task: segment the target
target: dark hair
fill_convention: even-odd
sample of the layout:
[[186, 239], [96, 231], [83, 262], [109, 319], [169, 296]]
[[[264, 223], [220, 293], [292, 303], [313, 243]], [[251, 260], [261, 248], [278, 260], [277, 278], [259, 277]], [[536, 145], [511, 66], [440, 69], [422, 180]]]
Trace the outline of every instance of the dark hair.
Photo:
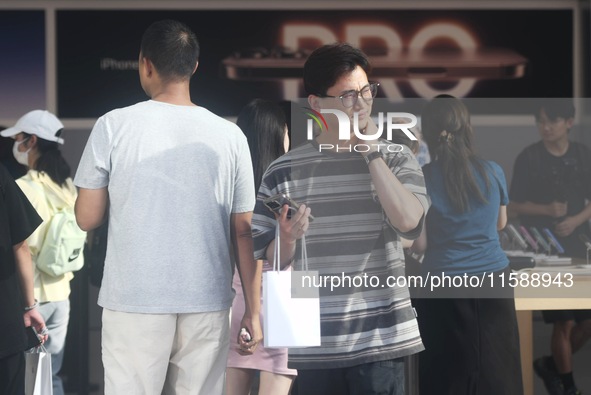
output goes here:
[[269, 165], [276, 159], [285, 153], [284, 146], [285, 130], [286, 120], [284, 112], [279, 105], [273, 102], [261, 99], [254, 99], [243, 108], [239, 114], [237, 120], [237, 124], [246, 136], [248, 141], [253, 165], [256, 192], [258, 190], [262, 181], [262, 176]]
[[[44, 172], [57, 184], [63, 187], [67, 179], [71, 176], [71, 171], [70, 167], [61, 154], [58, 143], [46, 140], [43, 139], [37, 136], [37, 142], [36, 146], [39, 153], [39, 157], [34, 164], [34, 169], [40, 172]], [[23, 136], [30, 137], [31, 135], [23, 132]]]
[[574, 118], [575, 114], [575, 108], [572, 99], [568, 98], [554, 98], [550, 99], [543, 99], [539, 106], [537, 108], [535, 116], [538, 121], [542, 111], [544, 111], [549, 120], [554, 121], [560, 118], [566, 119]]
[[144, 33], [141, 42], [141, 55], [151, 61], [161, 77], [165, 80], [188, 80], [192, 75], [199, 57], [199, 44], [193, 31], [186, 24], [173, 20], [166, 20], [154, 22]]
[[431, 157], [442, 163], [445, 190], [451, 203], [457, 211], [464, 213], [470, 209], [469, 202], [472, 197], [483, 203], [487, 202], [485, 195], [479, 186], [475, 175], [475, 171], [481, 175], [488, 191], [490, 183], [485, 167], [485, 162], [476, 155], [473, 149], [473, 132], [470, 122], [470, 114], [463, 102], [452, 96], [446, 95], [440, 95], [427, 104], [422, 113], [422, 128], [423, 136], [428, 146]]
[[320, 47], [312, 52], [305, 63], [303, 72], [304, 88], [308, 94], [317, 95], [325, 95], [327, 91], [330, 87], [334, 86], [339, 78], [354, 71], [359, 66], [369, 75], [371, 68], [368, 58], [362, 51], [346, 43], [335, 43]]

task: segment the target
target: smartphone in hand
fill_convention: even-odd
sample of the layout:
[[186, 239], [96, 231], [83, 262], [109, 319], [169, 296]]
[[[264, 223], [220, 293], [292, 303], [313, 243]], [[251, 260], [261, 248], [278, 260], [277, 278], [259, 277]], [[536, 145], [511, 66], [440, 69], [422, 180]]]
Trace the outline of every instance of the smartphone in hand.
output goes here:
[[35, 330], [32, 326], [30, 326], [25, 328], [27, 336], [27, 343], [26, 350], [28, 350], [37, 347], [42, 344], [42, 342], [40, 338], [37, 334]]
[[245, 342], [250, 342], [252, 339], [248, 329], [243, 327], [240, 331], [240, 338]]
[[[291, 213], [296, 212], [299, 208], [300, 204], [296, 202], [287, 195], [283, 193], [281, 193], [265, 198], [263, 202], [265, 206], [275, 213], [280, 215], [282, 207], [287, 204], [289, 208], [288, 218], [291, 218]], [[310, 222], [314, 221], [314, 216], [310, 215], [308, 217]]]

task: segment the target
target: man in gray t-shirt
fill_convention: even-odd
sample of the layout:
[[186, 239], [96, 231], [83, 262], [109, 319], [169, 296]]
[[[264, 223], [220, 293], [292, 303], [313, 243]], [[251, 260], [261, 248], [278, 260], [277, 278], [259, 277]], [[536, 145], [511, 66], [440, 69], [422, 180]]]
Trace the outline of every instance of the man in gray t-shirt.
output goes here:
[[96, 122], [82, 157], [74, 182], [81, 188], [76, 206], [77, 219], [82, 229], [95, 229], [104, 219], [108, 207], [109, 231], [105, 271], [98, 302], [103, 308], [103, 355], [106, 394], [155, 394], [174, 392], [174, 388], [190, 388], [198, 393], [222, 394], [229, 340], [228, 318], [233, 296], [231, 247], [242, 277], [248, 307], [243, 323], [253, 336], [252, 342], [240, 344], [244, 353], [251, 353], [262, 336], [258, 318], [260, 298], [260, 273], [255, 266], [250, 229], [250, 221], [255, 201], [251, 160], [246, 139], [238, 127], [191, 102], [189, 87], [190, 77], [196, 71], [199, 48], [195, 35], [187, 26], [175, 21], [165, 20], [152, 24], [143, 35], [139, 61], [140, 83], [151, 100], [107, 113]]

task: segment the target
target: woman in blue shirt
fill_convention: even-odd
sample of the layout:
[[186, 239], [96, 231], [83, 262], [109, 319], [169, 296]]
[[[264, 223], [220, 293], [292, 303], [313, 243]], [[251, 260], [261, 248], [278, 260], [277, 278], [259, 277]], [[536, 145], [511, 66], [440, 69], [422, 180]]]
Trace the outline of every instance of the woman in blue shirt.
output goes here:
[[[459, 100], [450, 96], [438, 96], [425, 107], [422, 116], [422, 130], [433, 160], [423, 168], [427, 190], [432, 202], [426, 218], [423, 234], [413, 246], [414, 251], [425, 252], [421, 270], [425, 278], [443, 281], [446, 276], [451, 285], [435, 294], [424, 294], [418, 305], [420, 330], [426, 350], [420, 354], [420, 391], [422, 395], [468, 394], [515, 395], [522, 393], [521, 370], [517, 324], [512, 289], [500, 289], [500, 275], [507, 279], [510, 272], [507, 258], [500, 245], [498, 232], [507, 222], [506, 207], [508, 200], [506, 183], [503, 171], [496, 163], [479, 158], [473, 150], [473, 132], [467, 107]], [[498, 281], [497, 287], [491, 286], [491, 278]]]

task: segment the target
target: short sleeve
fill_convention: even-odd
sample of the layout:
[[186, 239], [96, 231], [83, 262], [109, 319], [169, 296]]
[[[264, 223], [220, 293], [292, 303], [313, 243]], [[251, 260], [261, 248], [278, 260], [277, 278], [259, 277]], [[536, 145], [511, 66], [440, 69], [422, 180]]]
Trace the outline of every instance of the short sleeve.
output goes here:
[[42, 220], [37, 213], [24, 194], [17, 185], [4, 167], [0, 166], [0, 181], [2, 184], [2, 193], [6, 207], [6, 211], [10, 232], [11, 245], [15, 245], [20, 243], [28, 238], [42, 222]]
[[108, 125], [107, 117], [103, 116], [97, 120], [88, 140], [79, 164], [74, 180], [74, 184], [80, 188], [91, 189], [99, 189], [108, 186], [111, 169], [110, 154], [112, 148], [111, 139], [111, 134]]
[[492, 163], [495, 176], [498, 184], [500, 195], [500, 202], [502, 206], [508, 205], [509, 201], [506, 179], [503, 171], [501, 167], [496, 163]]
[[238, 140], [236, 171], [232, 209], [232, 213], [240, 213], [253, 211], [256, 198], [254, 188], [254, 177], [250, 152], [246, 138], [245, 137]]
[[513, 172], [509, 194], [510, 200], [515, 202], [522, 203], [527, 201], [528, 191], [528, 181], [527, 183], [528, 175], [528, 166], [525, 151], [519, 154], [514, 164], [513, 168]]
[[289, 153], [272, 162], [265, 172], [262, 178], [261, 184], [257, 193], [257, 198], [252, 221], [254, 250], [256, 259], [266, 259], [266, 251], [269, 244], [275, 237], [275, 231], [277, 224], [274, 213], [264, 204], [264, 200], [269, 197], [279, 193], [287, 193], [289, 196], [289, 186], [292, 179], [292, 174], [291, 157]]

